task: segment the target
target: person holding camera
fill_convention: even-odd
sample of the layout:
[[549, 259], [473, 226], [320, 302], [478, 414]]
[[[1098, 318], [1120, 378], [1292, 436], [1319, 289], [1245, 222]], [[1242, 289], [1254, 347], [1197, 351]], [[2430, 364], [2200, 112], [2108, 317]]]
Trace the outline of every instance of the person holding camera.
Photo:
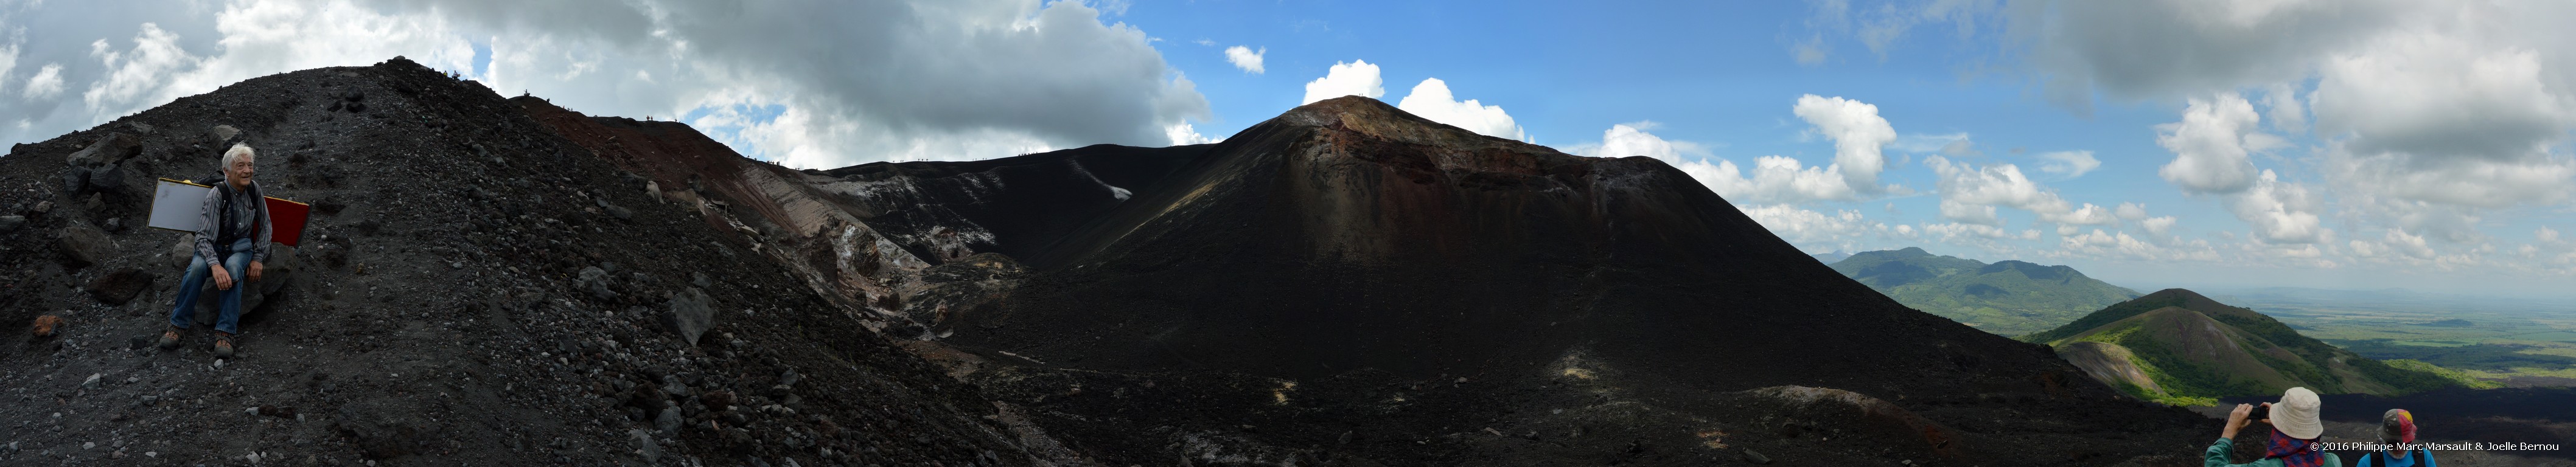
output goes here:
[[2338, 456], [2320, 449], [2319, 443], [2323, 430], [2320, 415], [2321, 403], [2317, 394], [2305, 387], [2294, 387], [2285, 391], [2278, 402], [2261, 404], [2269, 413], [2261, 421], [2272, 427], [2263, 457], [2252, 462], [2232, 465], [2228, 460], [2236, 437], [2242, 428], [2251, 425], [2254, 405], [2240, 404], [2232, 410], [2219, 439], [2204, 452], [2204, 467], [2343, 467]]

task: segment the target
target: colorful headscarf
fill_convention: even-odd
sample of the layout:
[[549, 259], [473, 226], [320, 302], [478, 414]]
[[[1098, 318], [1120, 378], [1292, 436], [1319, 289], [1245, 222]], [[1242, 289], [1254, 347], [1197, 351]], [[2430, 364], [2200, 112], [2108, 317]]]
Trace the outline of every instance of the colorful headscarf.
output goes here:
[[2286, 467], [2320, 467], [2323, 462], [2323, 452], [2316, 447], [2314, 440], [2294, 438], [2276, 429], [2271, 431], [2264, 458], [2280, 458]]
[[2383, 425], [2379, 438], [2382, 443], [2412, 443], [2416, 437], [2416, 426], [2410, 412], [2403, 409], [2390, 409], [2383, 415]]

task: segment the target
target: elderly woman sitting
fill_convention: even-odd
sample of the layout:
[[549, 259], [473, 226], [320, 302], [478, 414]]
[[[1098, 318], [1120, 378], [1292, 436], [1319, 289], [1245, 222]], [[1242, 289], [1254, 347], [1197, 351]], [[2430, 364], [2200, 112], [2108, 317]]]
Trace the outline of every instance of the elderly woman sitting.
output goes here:
[[194, 256], [184, 272], [176, 303], [170, 317], [171, 328], [164, 333], [159, 342], [162, 349], [176, 348], [184, 333], [193, 325], [198, 292], [210, 277], [221, 292], [219, 317], [215, 325], [217, 335], [213, 350], [217, 358], [231, 358], [237, 349], [232, 339], [237, 330], [245, 282], [260, 280], [272, 234], [269, 213], [257, 184], [253, 181], [255, 154], [250, 146], [237, 144], [226, 151], [222, 160], [224, 183], [209, 191], [202, 205], [202, 226], [195, 234]]

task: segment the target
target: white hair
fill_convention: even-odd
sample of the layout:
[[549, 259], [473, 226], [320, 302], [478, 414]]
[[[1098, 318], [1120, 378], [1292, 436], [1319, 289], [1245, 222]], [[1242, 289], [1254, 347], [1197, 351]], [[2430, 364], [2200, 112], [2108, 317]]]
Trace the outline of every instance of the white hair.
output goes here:
[[225, 152], [221, 161], [223, 169], [228, 171], [233, 163], [240, 158], [245, 157], [256, 157], [253, 149], [246, 144], [237, 143]]

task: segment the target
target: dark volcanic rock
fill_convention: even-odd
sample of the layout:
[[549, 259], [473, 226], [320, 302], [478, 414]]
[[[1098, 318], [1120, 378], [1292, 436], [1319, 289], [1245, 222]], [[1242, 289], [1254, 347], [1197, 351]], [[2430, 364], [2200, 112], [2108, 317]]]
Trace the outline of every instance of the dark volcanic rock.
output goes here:
[[110, 305], [122, 305], [131, 300], [137, 295], [150, 287], [157, 278], [156, 274], [135, 268], [124, 268], [98, 277], [92, 280], [85, 289], [93, 298]]
[[132, 135], [121, 133], [110, 133], [99, 138], [80, 150], [67, 155], [67, 164], [76, 167], [93, 167], [109, 164], [115, 164], [140, 154], [142, 147], [140, 140]]
[[65, 265], [75, 268], [85, 267], [96, 264], [105, 259], [115, 248], [115, 243], [105, 232], [84, 223], [75, 222], [57, 231], [58, 252]]
[[709, 302], [710, 298], [698, 288], [691, 287], [679, 292], [671, 294], [668, 307], [663, 313], [661, 319], [666, 328], [678, 335], [682, 341], [694, 346], [711, 325], [713, 311]]

